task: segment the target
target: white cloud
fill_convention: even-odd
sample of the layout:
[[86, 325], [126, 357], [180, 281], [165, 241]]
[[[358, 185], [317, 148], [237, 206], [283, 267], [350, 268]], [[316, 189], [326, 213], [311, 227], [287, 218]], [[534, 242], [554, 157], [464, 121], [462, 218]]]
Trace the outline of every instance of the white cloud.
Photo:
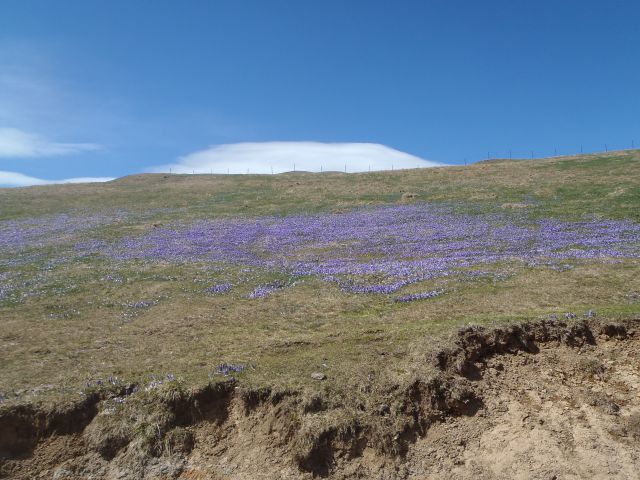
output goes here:
[[302, 171], [344, 171], [346, 165], [347, 172], [360, 172], [370, 170], [384, 170], [440, 166], [444, 164], [426, 160], [379, 144], [365, 143], [276, 142], [242, 143], [219, 145], [189, 154], [178, 159], [177, 163], [156, 167], [151, 170], [156, 172], [195, 173], [247, 173], [278, 173], [295, 170]]
[[77, 177], [73, 178], [58, 180], [52, 180], [46, 181], [50, 184], [64, 184], [87, 183], [101, 183], [111, 181], [115, 179], [115, 177]]
[[0, 157], [18, 158], [25, 157], [39, 157], [65, 155], [100, 149], [99, 145], [91, 143], [66, 143], [52, 142], [37, 135], [25, 132], [15, 128], [0, 128]]
[[39, 185], [43, 185], [48, 183], [44, 180], [33, 177], [28, 176], [17, 172], [0, 171], [0, 185], [5, 186], [22, 186]]
[[0, 186], [5, 187], [19, 187], [54, 184], [75, 183], [87, 183], [104, 182], [113, 180], [115, 178], [107, 177], [83, 177], [58, 180], [47, 180], [29, 176], [21, 173], [8, 171], [0, 171]]

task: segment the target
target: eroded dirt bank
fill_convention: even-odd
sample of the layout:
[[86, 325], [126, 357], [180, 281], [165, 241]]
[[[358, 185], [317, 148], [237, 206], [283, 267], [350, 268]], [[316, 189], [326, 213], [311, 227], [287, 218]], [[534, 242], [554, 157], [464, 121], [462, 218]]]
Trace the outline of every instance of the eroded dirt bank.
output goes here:
[[77, 404], [46, 411], [28, 406], [5, 407], [0, 413], [0, 474], [5, 478], [83, 478], [286, 479], [308, 478], [441, 479], [503, 479], [638, 478], [640, 467], [640, 321], [612, 324], [594, 321], [570, 323], [547, 321], [493, 329], [469, 328], [459, 331], [448, 348], [424, 356], [424, 362], [433, 364], [433, 375], [386, 387], [395, 401], [379, 404], [373, 391], [371, 403], [334, 408], [332, 400], [297, 392], [247, 391], [234, 382], [219, 383], [194, 391], [171, 390], [116, 406], [113, 399], [94, 395]]

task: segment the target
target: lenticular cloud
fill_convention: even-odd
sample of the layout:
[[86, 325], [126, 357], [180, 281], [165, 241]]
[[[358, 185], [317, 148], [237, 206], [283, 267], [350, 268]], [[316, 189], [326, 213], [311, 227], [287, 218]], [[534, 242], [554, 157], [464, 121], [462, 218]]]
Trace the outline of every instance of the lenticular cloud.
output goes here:
[[340, 171], [359, 172], [371, 170], [384, 170], [441, 166], [442, 164], [426, 160], [379, 144], [365, 143], [276, 142], [264, 142], [262, 143], [243, 143], [219, 145], [181, 157], [176, 163], [155, 168], [155, 172], [197, 173], [278, 173], [296, 170], [301, 171]]
[[99, 150], [102, 146], [91, 143], [68, 143], [52, 142], [37, 135], [13, 128], [0, 128], [0, 157], [16, 158], [29, 157], [39, 157], [56, 156], [74, 154], [88, 151]]

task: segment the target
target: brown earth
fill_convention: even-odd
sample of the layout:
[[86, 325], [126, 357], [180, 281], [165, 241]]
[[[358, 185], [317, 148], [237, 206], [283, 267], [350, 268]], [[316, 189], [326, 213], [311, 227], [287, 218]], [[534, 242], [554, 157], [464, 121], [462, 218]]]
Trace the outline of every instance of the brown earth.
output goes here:
[[387, 385], [395, 400], [373, 410], [356, 403], [353, 410], [332, 408], [331, 399], [294, 392], [244, 389], [240, 384], [231, 381], [188, 392], [173, 390], [116, 407], [113, 398], [93, 394], [80, 403], [48, 409], [25, 404], [0, 409], [0, 477], [26, 479], [43, 478], [292, 479], [319, 478], [352, 479], [515, 479], [640, 478], [640, 320], [613, 325], [593, 320], [579, 322], [548, 321], [490, 329], [471, 327], [459, 331], [448, 348], [424, 356], [423, 361], [433, 363], [434, 375], [401, 385]]

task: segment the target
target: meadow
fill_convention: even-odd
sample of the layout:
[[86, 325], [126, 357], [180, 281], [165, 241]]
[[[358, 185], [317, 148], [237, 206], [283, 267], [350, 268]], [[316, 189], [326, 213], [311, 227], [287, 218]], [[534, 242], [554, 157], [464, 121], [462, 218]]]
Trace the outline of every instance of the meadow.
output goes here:
[[[640, 314], [640, 153], [633, 151], [529, 161], [492, 161], [461, 167], [354, 174], [297, 172], [279, 175], [137, 175], [98, 185], [66, 185], [0, 190], [0, 400], [3, 404], [76, 398], [109, 385], [132, 385], [150, 390], [171, 381], [193, 386], [233, 376], [250, 386], [289, 389], [323, 389], [355, 396], [350, 385], [375, 377], [381, 383], [416, 374], [425, 351], [457, 327], [548, 318], [604, 317], [618, 320]], [[321, 371], [327, 379], [320, 383], [310, 375]]]

